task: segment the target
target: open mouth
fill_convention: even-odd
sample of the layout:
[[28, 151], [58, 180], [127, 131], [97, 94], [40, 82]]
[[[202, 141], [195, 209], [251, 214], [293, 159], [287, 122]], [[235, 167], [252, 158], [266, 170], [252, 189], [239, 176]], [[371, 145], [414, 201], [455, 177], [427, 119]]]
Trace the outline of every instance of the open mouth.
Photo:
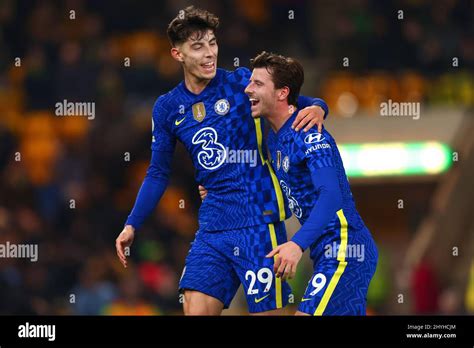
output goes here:
[[210, 72], [214, 71], [215, 67], [215, 63], [213, 62], [207, 62], [209, 63], [201, 64], [201, 65], [204, 69], [205, 70], [209, 72]]
[[249, 98], [249, 100], [251, 104], [252, 108], [253, 107], [259, 104], [260, 100], [255, 98]]

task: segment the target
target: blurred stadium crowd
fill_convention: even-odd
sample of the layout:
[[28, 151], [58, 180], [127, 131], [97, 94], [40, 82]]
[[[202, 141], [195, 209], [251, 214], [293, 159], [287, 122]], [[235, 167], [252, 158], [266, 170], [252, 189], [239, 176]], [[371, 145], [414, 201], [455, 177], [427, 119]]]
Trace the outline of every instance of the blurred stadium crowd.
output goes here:
[[[180, 314], [181, 307], [177, 284], [190, 243], [197, 228], [197, 212], [200, 203], [191, 163], [182, 147], [177, 147], [170, 185], [157, 209], [137, 235], [131, 256], [133, 263], [125, 271], [115, 256], [114, 242], [131, 208], [149, 162], [151, 135], [151, 110], [154, 100], [181, 80], [181, 67], [171, 59], [165, 33], [167, 24], [188, 1], [24, 1], [2, 0], [0, 4], [0, 243], [39, 244], [38, 262], [10, 258], [0, 260], [0, 314]], [[220, 66], [233, 69], [237, 58], [240, 65], [247, 65], [248, 60], [263, 49], [300, 57], [308, 71], [305, 94], [324, 98], [330, 103], [331, 117], [373, 115], [382, 99], [421, 101], [434, 104], [474, 106], [474, 81], [473, 6], [471, 1], [411, 1], [389, 2], [351, 0], [336, 4], [330, 1], [237, 0], [233, 1], [203, 1], [195, 4], [218, 14], [222, 22], [218, 34]], [[58, 117], [54, 115], [54, 104], [63, 101], [95, 102], [97, 117], [92, 120], [82, 117]], [[373, 312], [389, 314], [388, 284], [378, 283], [369, 300]], [[301, 276], [293, 282], [296, 292], [303, 292], [307, 277]], [[411, 313], [436, 312], [437, 308], [412, 308]], [[344, 57], [349, 57], [349, 67], [343, 65]], [[294, 11], [294, 21], [288, 18], [289, 11]], [[451, 63], [458, 57], [459, 68]], [[399, 19], [399, 10], [403, 10], [404, 19]]]

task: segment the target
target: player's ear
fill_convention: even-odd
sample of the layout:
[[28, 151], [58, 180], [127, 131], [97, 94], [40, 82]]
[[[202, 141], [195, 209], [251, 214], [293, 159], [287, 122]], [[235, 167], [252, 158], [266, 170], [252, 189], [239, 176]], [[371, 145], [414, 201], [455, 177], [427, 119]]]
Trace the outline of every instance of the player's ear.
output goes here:
[[279, 89], [278, 92], [278, 100], [281, 101], [286, 100], [288, 96], [290, 91], [288, 87], [286, 86], [284, 87]]
[[172, 47], [170, 52], [172, 57], [177, 61], [179, 62], [183, 62], [183, 59], [182, 54], [179, 48], [177, 47]]

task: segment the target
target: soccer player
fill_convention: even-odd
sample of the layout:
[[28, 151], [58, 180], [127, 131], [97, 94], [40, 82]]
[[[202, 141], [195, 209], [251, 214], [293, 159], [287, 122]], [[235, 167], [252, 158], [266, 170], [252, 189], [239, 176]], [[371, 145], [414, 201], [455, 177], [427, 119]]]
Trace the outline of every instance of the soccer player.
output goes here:
[[265, 52], [263, 52], [251, 61], [253, 70], [249, 83], [245, 91], [251, 102], [252, 117], [263, 117], [272, 125], [268, 137], [268, 146], [271, 156], [271, 162], [289, 206], [302, 225], [291, 240], [274, 248], [268, 257], [279, 256], [274, 265], [275, 274], [283, 279], [293, 277], [303, 252], [308, 248], [314, 265], [314, 271], [298, 309], [297, 315], [365, 315], [367, 290], [376, 268], [378, 255], [376, 246], [369, 231], [357, 211], [339, 152], [335, 140], [323, 127], [322, 133], [312, 129], [307, 133], [293, 131], [291, 126], [297, 114], [297, 99], [304, 80], [304, 72], [300, 63], [293, 59]]
[[[199, 228], [186, 260], [179, 286], [180, 291], [184, 291], [184, 314], [219, 315], [223, 309], [228, 307], [238, 288], [242, 282], [247, 298], [249, 312], [270, 314], [286, 305], [290, 292], [288, 284], [275, 276], [273, 269], [274, 260], [265, 257], [268, 252], [287, 240], [283, 222], [289, 213], [284, 204], [284, 198], [276, 177], [267, 159], [263, 141], [263, 122], [251, 117], [250, 103], [244, 92], [251, 74], [250, 69], [242, 68], [231, 71], [216, 69], [218, 49], [215, 33], [218, 26], [218, 18], [206, 11], [190, 7], [181, 12], [169, 25], [167, 33], [172, 46], [170, 55], [183, 65], [184, 79], [176, 88], [158, 98], [153, 108], [152, 153], [151, 163], [139, 192], [133, 209], [116, 241], [117, 255], [126, 268], [127, 262], [124, 251], [133, 242], [134, 234], [159, 201], [167, 185], [172, 157], [177, 139], [183, 143], [191, 157], [196, 170], [196, 181], [208, 188], [208, 196], [201, 206], [199, 212]], [[321, 123], [328, 109], [323, 100], [300, 97], [297, 102], [303, 109], [295, 126], [310, 128], [317, 123]], [[236, 153], [245, 155], [235, 161]]]

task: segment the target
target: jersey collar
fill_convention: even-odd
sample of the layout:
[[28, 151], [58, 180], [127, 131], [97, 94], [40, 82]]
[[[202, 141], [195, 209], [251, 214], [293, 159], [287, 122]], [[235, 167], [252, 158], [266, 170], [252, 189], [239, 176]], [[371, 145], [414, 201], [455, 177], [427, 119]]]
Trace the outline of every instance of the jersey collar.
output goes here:
[[180, 82], [179, 87], [185, 94], [189, 96], [194, 98], [197, 97], [201, 97], [206, 94], [208, 90], [218, 83], [219, 77], [220, 79], [221, 69], [217, 68], [216, 71], [216, 75], [199, 94], [196, 94], [190, 91], [186, 86], [184, 80]]
[[286, 133], [287, 133], [288, 130], [291, 130], [291, 126], [293, 123], [295, 119], [297, 114], [298, 114], [299, 110], [296, 110], [286, 121], [283, 125], [276, 133], [274, 132], [277, 136], [280, 136]]

